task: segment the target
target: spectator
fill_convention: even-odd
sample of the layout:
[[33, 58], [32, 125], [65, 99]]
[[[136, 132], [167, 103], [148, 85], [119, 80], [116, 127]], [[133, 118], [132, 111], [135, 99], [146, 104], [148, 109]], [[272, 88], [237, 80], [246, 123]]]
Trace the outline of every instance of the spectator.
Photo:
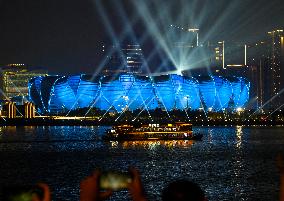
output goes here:
[[284, 162], [283, 155], [280, 155], [280, 153], [277, 157], [277, 164], [280, 174], [280, 190], [279, 199], [280, 201], [284, 201]]
[[[80, 187], [80, 201], [101, 201], [107, 199], [112, 195], [112, 191], [111, 190], [103, 191], [105, 192], [100, 191], [99, 182], [100, 175], [100, 171], [96, 170], [93, 174], [82, 181]], [[132, 176], [132, 180], [128, 187], [128, 189], [133, 201], [147, 201], [144, 191], [139, 172], [135, 169], [131, 167], [129, 171]]]
[[179, 180], [171, 183], [163, 190], [162, 195], [162, 200], [165, 201], [205, 201], [207, 200], [202, 189], [196, 184], [190, 181], [184, 180]]

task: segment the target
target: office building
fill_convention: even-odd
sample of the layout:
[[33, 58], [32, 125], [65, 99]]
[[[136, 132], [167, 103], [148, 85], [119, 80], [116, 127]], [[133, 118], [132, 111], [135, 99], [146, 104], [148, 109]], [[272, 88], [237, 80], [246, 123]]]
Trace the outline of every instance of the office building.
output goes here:
[[284, 102], [283, 96], [284, 94], [283, 90], [284, 88], [284, 47], [283, 30], [275, 30], [267, 33], [267, 37], [261, 41], [253, 44], [249, 44], [247, 49], [248, 57], [249, 78], [252, 84], [252, 97], [256, 99], [257, 107], [261, 109], [261, 111], [266, 110], [275, 110], [280, 109]]
[[247, 56], [248, 78], [251, 82], [251, 96], [253, 103], [254, 108], [259, 109], [263, 112], [262, 107], [267, 100], [269, 99], [270, 95], [268, 94], [269, 90], [266, 86], [269, 86], [268, 74], [269, 76], [268, 67], [268, 59], [269, 61], [268, 52], [268, 42], [267, 40], [263, 40], [252, 44], [249, 44], [247, 50]]
[[31, 78], [42, 75], [47, 75], [47, 71], [46, 70], [36, 69], [29, 68], [27, 65], [23, 64], [9, 64], [0, 67], [0, 79], [1, 99], [4, 100], [9, 100], [14, 97], [20, 96], [21, 97], [26, 97], [28, 94], [28, 82]]
[[116, 45], [110, 46], [104, 45], [102, 50], [105, 55], [106, 53], [106, 58], [107, 60], [104, 69], [104, 74], [123, 73], [139, 74], [142, 73], [144, 57], [143, 59], [143, 53], [141, 48], [140, 45], [136, 44], [127, 44], [125, 45], [120, 45], [122, 46]]
[[268, 40], [268, 48], [269, 52], [268, 55], [269, 61], [268, 72], [269, 78], [268, 83], [270, 83], [269, 89], [270, 93], [270, 97], [274, 99], [271, 102], [273, 108], [277, 108], [284, 104], [284, 90], [284, 77], [284, 51], [283, 36], [284, 38], [283, 30], [274, 30], [270, 32], [268, 32], [269, 39]]

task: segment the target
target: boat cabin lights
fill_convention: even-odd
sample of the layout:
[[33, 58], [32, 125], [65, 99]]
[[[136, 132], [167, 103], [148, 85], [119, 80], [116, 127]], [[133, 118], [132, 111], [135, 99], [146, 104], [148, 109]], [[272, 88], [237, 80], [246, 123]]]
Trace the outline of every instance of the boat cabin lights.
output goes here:
[[129, 127], [133, 127], [133, 126], [125, 124], [122, 125], [117, 127], [122, 127], [124, 128], [127, 127], [125, 128]]
[[183, 126], [191, 126], [193, 124], [187, 123], [181, 123], [178, 125]]
[[159, 127], [159, 124], [149, 124], [149, 127], [153, 128], [158, 127]]

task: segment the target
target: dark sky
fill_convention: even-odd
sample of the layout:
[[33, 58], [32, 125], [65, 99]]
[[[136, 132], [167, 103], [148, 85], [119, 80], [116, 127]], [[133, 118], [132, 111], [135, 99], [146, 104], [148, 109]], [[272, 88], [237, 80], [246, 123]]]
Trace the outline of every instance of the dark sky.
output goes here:
[[[0, 4], [0, 45], [1, 49], [0, 64], [13, 63], [24, 63], [33, 65], [46, 66], [50, 72], [66, 73], [77, 73], [81, 72], [92, 73], [102, 61], [101, 50], [104, 43], [112, 44], [114, 35], [120, 41], [133, 41], [133, 37], [139, 40], [144, 37], [142, 46], [147, 55], [160, 35], [153, 35], [157, 28], [163, 35], [170, 23], [186, 27], [200, 27], [200, 40], [233, 40], [247, 42], [256, 41], [264, 37], [266, 32], [272, 29], [284, 27], [284, 0], [278, 0], [154, 0], [98, 0], [2, 0]], [[154, 27], [149, 27], [150, 23]]]

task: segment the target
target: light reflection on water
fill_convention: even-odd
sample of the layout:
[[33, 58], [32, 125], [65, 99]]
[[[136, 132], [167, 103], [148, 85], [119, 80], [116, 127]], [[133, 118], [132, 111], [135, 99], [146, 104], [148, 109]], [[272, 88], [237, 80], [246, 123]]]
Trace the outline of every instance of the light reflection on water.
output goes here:
[[236, 146], [237, 148], [241, 148], [242, 142], [242, 134], [243, 136], [242, 126], [236, 126], [236, 138], [237, 136], [236, 143], [237, 141]]
[[[153, 149], [157, 148], [161, 146], [168, 148], [179, 147], [189, 147], [195, 142], [192, 140], [174, 140], [170, 141], [156, 140], [151, 141], [151, 140], [149, 141], [126, 141], [121, 143], [123, 148], [125, 149], [130, 148], [136, 148]], [[119, 142], [116, 142], [116, 147], [118, 143]]]
[[[104, 142], [100, 139], [107, 127], [60, 126], [50, 127], [0, 127], [0, 159], [1, 163], [0, 174], [0, 184], [6, 183], [11, 184], [16, 182], [30, 184], [42, 181], [49, 183], [57, 200], [78, 200], [79, 181], [91, 173], [94, 168], [99, 167], [103, 169], [112, 169], [124, 171], [131, 165], [137, 167], [140, 171], [147, 191], [151, 200], [159, 200], [159, 194], [164, 186], [170, 181], [180, 178], [190, 179], [200, 184], [210, 200], [277, 200], [278, 192], [278, 174], [275, 164], [274, 158], [280, 152], [284, 153], [284, 129], [280, 127], [259, 128], [255, 127], [250, 128], [242, 127], [195, 127], [194, 132], [204, 133], [203, 141], [162, 141]], [[112, 200], [127, 200], [127, 192], [116, 192]]]

